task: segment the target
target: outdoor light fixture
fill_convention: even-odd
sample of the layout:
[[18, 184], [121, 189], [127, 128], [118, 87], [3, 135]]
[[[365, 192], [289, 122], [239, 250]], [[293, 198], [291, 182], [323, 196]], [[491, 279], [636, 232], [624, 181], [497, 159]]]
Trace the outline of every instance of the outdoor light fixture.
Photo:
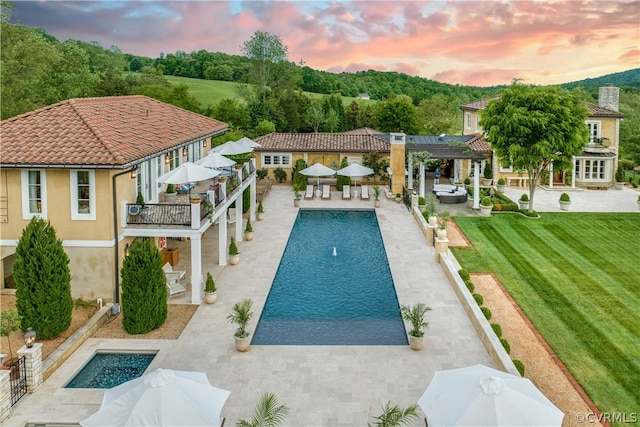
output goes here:
[[36, 332], [31, 329], [33, 328], [29, 327], [28, 327], [26, 332], [23, 337], [24, 337], [24, 341], [27, 348], [32, 348], [36, 338]]
[[126, 245], [125, 243], [124, 251], [124, 255], [125, 257], [128, 256], [129, 252], [130, 245], [128, 242]]
[[202, 143], [203, 148], [206, 148], [207, 146], [207, 141], [205, 138]]
[[182, 156], [186, 157], [187, 155], [187, 149], [188, 148], [184, 147], [182, 149]]
[[132, 171], [131, 169], [130, 175], [131, 179], [135, 179], [137, 175], [137, 169], [133, 169]]
[[170, 161], [169, 154], [165, 154], [165, 164], [169, 164]]

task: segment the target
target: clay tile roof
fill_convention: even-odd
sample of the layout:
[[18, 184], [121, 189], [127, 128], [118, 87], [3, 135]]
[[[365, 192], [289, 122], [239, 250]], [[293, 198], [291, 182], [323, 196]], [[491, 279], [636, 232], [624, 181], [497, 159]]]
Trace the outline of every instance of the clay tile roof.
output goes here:
[[356, 129], [348, 131], [343, 132], [343, 134], [356, 135], [380, 135], [384, 133], [382, 132], [372, 128], [367, 127], [363, 127], [363, 128]]
[[490, 154], [492, 151], [489, 143], [485, 140], [485, 136], [482, 134], [475, 134], [473, 138], [466, 143], [474, 152], [481, 154]]
[[375, 151], [382, 152], [390, 152], [390, 143], [376, 136], [371, 135], [351, 134], [339, 133], [341, 134], [323, 133], [272, 133], [255, 139], [255, 141], [263, 146], [255, 148], [255, 151], [296, 152], [351, 152], [358, 153]]
[[603, 107], [593, 104], [588, 104], [588, 108], [590, 113], [589, 116], [592, 117], [614, 117], [623, 118], [624, 114], [620, 112]]
[[178, 146], [216, 134], [228, 129], [228, 124], [143, 96], [131, 96], [71, 99], [5, 120], [0, 123], [2, 146], [0, 161], [3, 165], [80, 166], [123, 166]]

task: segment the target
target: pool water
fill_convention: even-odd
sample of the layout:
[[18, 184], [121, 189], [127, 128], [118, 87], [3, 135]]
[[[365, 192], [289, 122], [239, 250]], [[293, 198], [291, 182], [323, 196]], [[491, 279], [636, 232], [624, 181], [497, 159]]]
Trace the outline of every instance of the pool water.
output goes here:
[[294, 225], [253, 338], [252, 344], [261, 345], [407, 345], [407, 339], [390, 270], [375, 211], [371, 210], [325, 210], [301, 209]]
[[95, 354], [89, 361], [64, 388], [95, 388], [106, 389], [114, 387], [128, 381], [142, 376], [149, 365], [155, 357], [156, 353], [104, 353], [100, 352]]

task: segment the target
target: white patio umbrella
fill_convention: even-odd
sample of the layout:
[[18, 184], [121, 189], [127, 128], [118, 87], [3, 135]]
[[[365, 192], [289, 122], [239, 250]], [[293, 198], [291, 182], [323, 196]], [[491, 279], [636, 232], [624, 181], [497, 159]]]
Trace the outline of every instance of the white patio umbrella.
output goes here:
[[211, 150], [222, 155], [232, 155], [248, 153], [254, 150], [252, 147], [249, 147], [244, 144], [237, 142], [229, 141], [212, 149]]
[[355, 179], [356, 183], [357, 188], [357, 182], [359, 178], [370, 175], [374, 173], [373, 169], [366, 167], [356, 163], [350, 165], [337, 171], [337, 175], [347, 176]]
[[221, 172], [189, 162], [185, 162], [176, 168], [163, 175], [156, 179], [157, 182], [164, 183], [180, 184], [201, 181], [212, 178], [220, 174]]
[[201, 159], [195, 162], [195, 164], [206, 167], [211, 168], [221, 168], [226, 167], [233, 166], [236, 162], [212, 150], [210, 150], [209, 154]]
[[79, 423], [85, 427], [108, 426], [194, 426], [198, 425], [221, 426], [221, 411], [231, 392], [211, 386], [204, 372], [175, 371], [168, 369], [159, 369], [150, 373], [105, 391], [101, 407], [97, 412]]
[[527, 379], [490, 368], [480, 364], [463, 368], [441, 371], [436, 372], [428, 387], [418, 402], [427, 417], [428, 425], [432, 427], [441, 426], [561, 426], [564, 415], [558, 408]]
[[313, 176], [317, 177], [317, 184], [319, 187], [319, 176], [329, 176], [333, 175], [337, 172], [330, 168], [319, 163], [315, 163], [315, 164], [300, 171], [301, 174], [308, 176]]
[[261, 144], [258, 143], [254, 141], [247, 137], [244, 137], [237, 141], [235, 142], [241, 144], [249, 148], [261, 147]]

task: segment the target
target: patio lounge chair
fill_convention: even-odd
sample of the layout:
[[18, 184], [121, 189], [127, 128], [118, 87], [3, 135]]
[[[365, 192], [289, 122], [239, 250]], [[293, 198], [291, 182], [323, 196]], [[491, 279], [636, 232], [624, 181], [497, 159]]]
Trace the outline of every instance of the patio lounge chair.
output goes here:
[[307, 185], [306, 190], [306, 192], [304, 198], [307, 199], [313, 199], [314, 197], [314, 186], [310, 184], [311, 185]]
[[368, 185], [362, 185], [361, 188], [361, 199], [364, 200], [369, 200], [370, 198], [369, 193], [369, 189]]
[[185, 276], [186, 272], [181, 270], [173, 270], [173, 268], [169, 262], [168, 262], [163, 265], [163, 270], [165, 274], [168, 295], [167, 302], [172, 296], [183, 293], [186, 297], [186, 286], [179, 281]]
[[322, 194], [321, 198], [324, 199], [330, 199], [331, 195], [330, 189], [330, 185], [326, 184], [324, 184], [322, 190]]
[[350, 186], [351, 185], [343, 185], [342, 199], [351, 199]]

